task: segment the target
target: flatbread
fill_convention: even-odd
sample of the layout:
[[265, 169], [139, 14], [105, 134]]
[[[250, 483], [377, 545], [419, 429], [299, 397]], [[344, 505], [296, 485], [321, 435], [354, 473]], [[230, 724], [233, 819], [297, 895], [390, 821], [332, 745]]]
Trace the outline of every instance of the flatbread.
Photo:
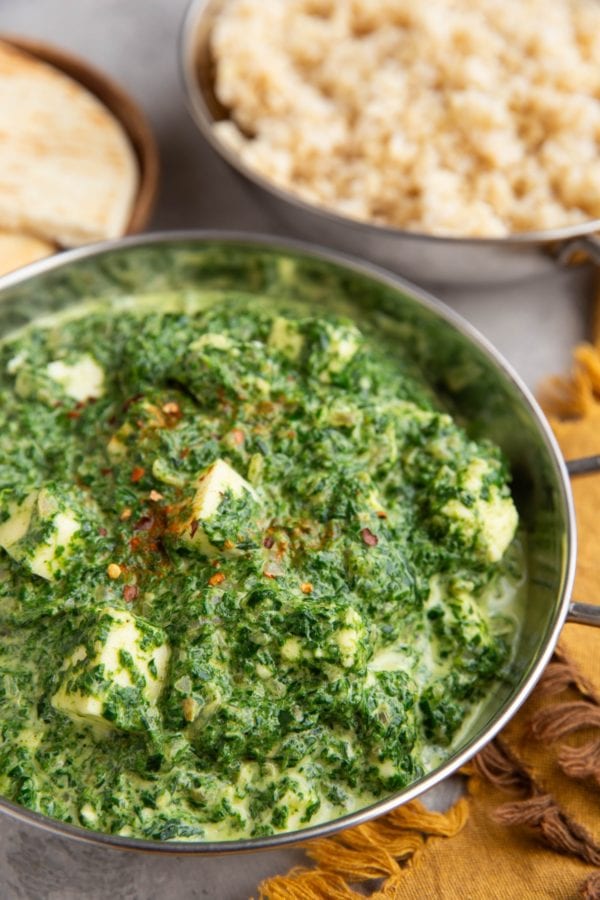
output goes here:
[[29, 235], [12, 233], [0, 231], [0, 276], [36, 260], [50, 255], [56, 251], [56, 246]]
[[123, 234], [129, 221], [138, 183], [137, 164], [133, 149], [121, 125], [103, 104], [81, 85], [58, 70], [0, 41], [0, 229], [37, 235], [43, 239], [66, 246], [74, 246]]

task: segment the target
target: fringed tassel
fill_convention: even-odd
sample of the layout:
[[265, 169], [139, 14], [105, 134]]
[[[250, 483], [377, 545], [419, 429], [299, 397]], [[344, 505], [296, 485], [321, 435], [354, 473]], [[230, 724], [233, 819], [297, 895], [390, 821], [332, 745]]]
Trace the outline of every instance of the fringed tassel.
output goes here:
[[590, 876], [584, 883], [580, 892], [584, 900], [600, 900], [600, 873]]
[[382, 835], [388, 837], [386, 833], [388, 829], [395, 831], [400, 830], [419, 832], [427, 836], [444, 837], [451, 837], [460, 832], [466, 823], [468, 816], [468, 802], [463, 798], [456, 803], [445, 812], [430, 811], [419, 801], [412, 801], [393, 811], [384, 818], [372, 823], [381, 834], [380, 828], [384, 829]]
[[592, 392], [597, 396], [600, 395], [600, 359], [597, 348], [590, 344], [585, 343], [577, 346], [574, 352], [574, 357], [576, 364], [584, 374], [588, 381]]
[[600, 727], [600, 708], [595, 703], [584, 700], [558, 704], [539, 710], [531, 719], [531, 732], [537, 740], [552, 741], [581, 729], [589, 727]]
[[269, 879], [260, 886], [259, 900], [356, 900], [365, 896], [354, 891], [349, 885], [384, 879], [382, 886], [372, 897], [381, 900], [397, 896], [403, 868], [418, 856], [425, 844], [427, 837], [452, 837], [464, 827], [468, 816], [468, 802], [463, 798], [445, 813], [430, 812], [419, 801], [413, 801], [377, 820], [353, 829], [349, 829], [332, 838], [314, 841], [306, 845], [306, 853], [318, 865], [316, 869], [295, 869], [287, 875]]
[[477, 772], [502, 790], [517, 790], [522, 794], [529, 794], [526, 798], [502, 805], [495, 810], [493, 817], [496, 822], [508, 826], [528, 827], [534, 830], [547, 845], [560, 852], [572, 854], [593, 865], [600, 865], [600, 848], [589, 833], [560, 809], [553, 797], [543, 792], [533, 777], [500, 739], [496, 738], [494, 742], [483, 750], [476, 759]]
[[558, 647], [553, 658], [546, 668], [535, 691], [541, 694], [552, 695], [572, 688], [578, 691], [583, 697], [599, 702], [595, 696], [594, 689], [590, 682], [582, 676], [577, 667], [567, 659]]
[[503, 805], [495, 811], [494, 818], [498, 823], [514, 826], [524, 826], [534, 829], [548, 846], [560, 852], [578, 856], [582, 860], [596, 866], [600, 865], [600, 849], [587, 830], [574, 821], [561, 810], [551, 796], [546, 794], [539, 794], [529, 799]]
[[481, 777], [502, 790], [509, 791], [513, 790], [525, 794], [531, 789], [531, 778], [516, 759], [501, 738], [498, 737], [488, 745], [474, 758], [474, 770]]
[[541, 404], [547, 414], [562, 419], [574, 419], [586, 417], [594, 406], [594, 395], [590, 381], [585, 372], [575, 370], [570, 378], [553, 377], [546, 380], [539, 391]]
[[[593, 686], [582, 677], [575, 666], [557, 653], [547, 669], [539, 685], [539, 692], [549, 694], [558, 693], [571, 687], [588, 699], [552, 705], [538, 711], [533, 717], [530, 724], [532, 734], [536, 739], [551, 742], [585, 728], [600, 727], [600, 703], [595, 695]], [[578, 747], [563, 745], [558, 752], [558, 763], [561, 769], [567, 776], [578, 779], [593, 778], [600, 786], [600, 738]], [[600, 385], [600, 363], [598, 364], [598, 376]]]
[[574, 366], [570, 377], [554, 377], [546, 380], [539, 393], [542, 406], [547, 413], [561, 419], [570, 419], [586, 417], [600, 397], [600, 348], [592, 344], [585, 343], [577, 346], [574, 352]]
[[341, 839], [315, 841], [315, 845], [309, 844], [306, 849], [307, 854], [323, 871], [335, 871], [351, 882], [378, 879], [400, 874], [400, 867], [395, 856], [404, 859], [410, 857], [421, 848], [423, 842], [419, 835], [401, 835], [396, 837], [394, 850], [382, 841], [378, 840], [373, 830], [362, 827], [349, 830]]
[[568, 776], [577, 779], [593, 778], [600, 786], [600, 739], [578, 747], [562, 746], [558, 756], [558, 760], [561, 770]]
[[515, 826], [535, 827], [539, 825], [545, 815], [554, 805], [553, 797], [546, 794], [538, 794], [526, 800], [503, 804], [494, 811], [494, 820], [501, 824]]
[[[356, 900], [361, 896], [352, 891], [341, 877], [331, 873], [325, 873], [318, 870], [293, 869], [285, 875], [272, 877], [259, 886], [259, 900]], [[363, 894], [361, 900], [365, 900]]]

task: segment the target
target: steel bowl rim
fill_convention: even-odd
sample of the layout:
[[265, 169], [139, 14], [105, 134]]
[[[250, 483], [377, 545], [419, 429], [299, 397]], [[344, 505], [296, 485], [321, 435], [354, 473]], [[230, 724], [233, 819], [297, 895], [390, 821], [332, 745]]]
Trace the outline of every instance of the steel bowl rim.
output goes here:
[[279, 186], [248, 165], [218, 137], [212, 126], [216, 120], [211, 116], [195, 73], [195, 36], [202, 15], [209, 7], [211, 0], [190, 0], [182, 20], [178, 41], [179, 70], [187, 107], [191, 117], [204, 138], [218, 155], [247, 180], [279, 201], [340, 228], [354, 230], [366, 236], [412, 240], [426, 244], [447, 244], [462, 248], [472, 245], [478, 247], [510, 247], [547, 245], [588, 236], [600, 231], [600, 218], [587, 220], [582, 223], [535, 231], [512, 233], [502, 237], [490, 237], [439, 235], [376, 224], [347, 216], [326, 207], [311, 203], [303, 199], [300, 195]]
[[431, 294], [407, 280], [372, 263], [357, 259], [346, 253], [324, 249], [303, 241], [247, 231], [200, 229], [154, 232], [149, 234], [128, 236], [66, 251], [57, 255], [39, 260], [0, 278], [0, 304], [5, 291], [39, 275], [68, 267], [71, 263], [102, 256], [116, 250], [164, 244], [221, 242], [285, 252], [291, 251], [332, 264], [407, 294], [410, 300], [423, 307], [466, 338], [487, 357], [502, 377], [516, 390], [522, 405], [534, 420], [549, 454], [566, 524], [561, 587], [557, 594], [553, 621], [546, 640], [519, 690], [502, 705], [486, 728], [459, 752], [428, 774], [395, 794], [339, 818], [296, 831], [230, 841], [172, 841], [162, 842], [98, 832], [67, 824], [13, 803], [0, 796], [0, 811], [16, 820], [83, 843], [130, 851], [187, 855], [221, 855], [279, 848], [308, 840], [332, 835], [346, 828], [363, 824], [408, 802], [453, 774], [489, 743], [515, 714], [531, 693], [550, 659], [568, 613], [575, 573], [577, 543], [575, 513], [569, 478], [559, 446], [539, 405], [516, 371], [484, 336], [465, 319]]

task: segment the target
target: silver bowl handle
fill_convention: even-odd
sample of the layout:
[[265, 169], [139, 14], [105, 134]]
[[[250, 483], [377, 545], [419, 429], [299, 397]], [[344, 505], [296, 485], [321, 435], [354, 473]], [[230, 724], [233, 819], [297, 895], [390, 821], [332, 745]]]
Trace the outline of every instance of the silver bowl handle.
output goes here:
[[563, 244], [559, 249], [556, 257], [561, 265], [569, 265], [577, 260], [573, 259], [578, 255], [582, 254], [589, 260], [600, 267], [600, 236], [592, 234], [586, 236], [573, 239]]
[[[600, 606], [576, 602], [571, 602], [567, 616], [567, 621], [577, 624], [590, 625], [600, 627]], [[592, 474], [600, 471], [600, 454], [566, 461], [566, 468], [570, 477]], [[594, 238], [596, 248], [595, 252], [598, 254], [597, 261], [600, 265], [600, 238]]]
[[575, 602], [571, 602], [567, 616], [567, 622], [578, 624], [600, 627], [600, 606], [590, 604]]
[[600, 472], [600, 454], [568, 460], [566, 460], [566, 466], [569, 477], [573, 477]]

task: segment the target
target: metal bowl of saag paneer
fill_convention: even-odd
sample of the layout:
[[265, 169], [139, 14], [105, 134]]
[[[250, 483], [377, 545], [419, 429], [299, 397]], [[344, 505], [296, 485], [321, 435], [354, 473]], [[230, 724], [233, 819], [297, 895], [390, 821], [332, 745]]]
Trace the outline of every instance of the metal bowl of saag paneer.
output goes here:
[[260, 848], [331, 832], [386, 812], [448, 776], [488, 741], [524, 701], [548, 659], [567, 611], [573, 573], [574, 531], [569, 489], [554, 441], [530, 395], [491, 347], [458, 317], [408, 283], [346, 258], [267, 238], [205, 233], [147, 237], [66, 254], [3, 279], [0, 310], [0, 809], [19, 820], [83, 840], [137, 849], [206, 852]]

